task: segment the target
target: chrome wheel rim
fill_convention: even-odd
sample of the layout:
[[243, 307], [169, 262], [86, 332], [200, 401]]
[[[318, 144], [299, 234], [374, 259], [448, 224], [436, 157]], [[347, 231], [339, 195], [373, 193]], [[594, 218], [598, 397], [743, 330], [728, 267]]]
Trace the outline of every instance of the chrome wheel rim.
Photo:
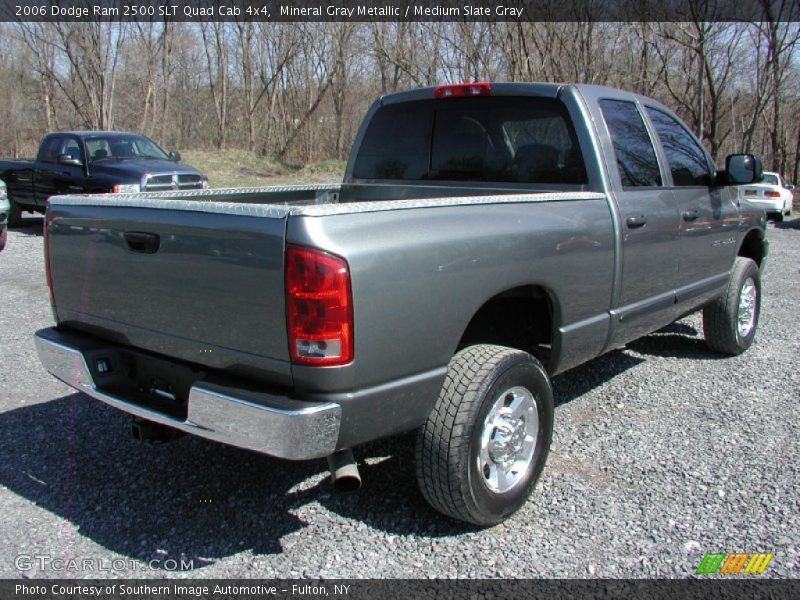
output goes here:
[[757, 291], [754, 280], [751, 276], [744, 283], [740, 291], [738, 310], [737, 329], [739, 336], [742, 338], [746, 337], [751, 331], [754, 324], [756, 311]]
[[517, 486], [524, 478], [532, 461], [537, 441], [539, 426], [538, 413], [534, 396], [527, 388], [519, 386], [508, 389], [499, 395], [484, 420], [480, 440], [480, 448], [477, 459], [478, 470], [489, 490], [496, 493], [505, 493]]

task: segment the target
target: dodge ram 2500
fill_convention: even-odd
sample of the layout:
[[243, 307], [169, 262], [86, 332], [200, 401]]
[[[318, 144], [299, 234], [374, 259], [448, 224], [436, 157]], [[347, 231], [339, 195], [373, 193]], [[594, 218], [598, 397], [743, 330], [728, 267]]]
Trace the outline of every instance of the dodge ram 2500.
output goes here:
[[767, 255], [764, 212], [738, 203], [736, 185], [760, 180], [761, 162], [753, 155], [731, 155], [720, 171], [686, 126], [664, 106], [648, 98], [610, 88], [581, 85], [469, 83], [414, 90], [381, 97], [371, 108], [358, 132], [341, 185], [121, 195], [67, 195], [52, 197], [45, 220], [47, 276], [56, 326], [36, 333], [39, 358], [53, 375], [86, 394], [133, 415], [133, 430], [140, 439], [167, 438], [174, 429], [285, 459], [328, 458], [335, 487], [346, 488], [361, 484], [351, 448], [378, 438], [416, 429], [416, 472], [423, 495], [438, 510], [459, 520], [484, 525], [500, 522], [523, 505], [543, 468], [550, 444], [554, 412], [550, 377], [701, 309], [707, 345], [724, 354], [740, 354], [752, 344], [759, 319], [762, 269]]
[[42, 141], [36, 159], [0, 160], [0, 179], [6, 183], [10, 205], [8, 224], [14, 226], [19, 225], [22, 211], [45, 212], [48, 198], [54, 195], [84, 193], [99, 193], [205, 189], [208, 181], [197, 169], [180, 163], [180, 154], [176, 152], [167, 153], [147, 137], [130, 133], [103, 131], [73, 131], [47, 134]]

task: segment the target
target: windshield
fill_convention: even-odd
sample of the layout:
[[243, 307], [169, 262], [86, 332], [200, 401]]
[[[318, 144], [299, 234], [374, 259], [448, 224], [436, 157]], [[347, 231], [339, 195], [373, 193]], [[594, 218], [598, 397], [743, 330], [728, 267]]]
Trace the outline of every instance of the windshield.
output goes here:
[[169, 160], [168, 155], [151, 140], [145, 137], [136, 135], [122, 135], [117, 134], [108, 136], [100, 135], [86, 136], [84, 140], [87, 154], [90, 162], [113, 159], [121, 160], [128, 159], [148, 159]]

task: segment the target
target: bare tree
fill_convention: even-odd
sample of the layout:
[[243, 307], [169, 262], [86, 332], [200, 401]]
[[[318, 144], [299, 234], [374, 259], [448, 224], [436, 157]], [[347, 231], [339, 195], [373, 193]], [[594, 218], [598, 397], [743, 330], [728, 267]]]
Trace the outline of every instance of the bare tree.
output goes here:
[[344, 134], [344, 128], [346, 105], [346, 100], [348, 96], [350, 68], [352, 64], [352, 45], [355, 29], [354, 23], [334, 23], [331, 33], [335, 58], [333, 68], [333, 75], [331, 83], [331, 93], [334, 110], [334, 151], [336, 159], [344, 159], [346, 152]]
[[764, 13], [764, 20], [758, 25], [759, 37], [765, 40], [767, 49], [765, 67], [769, 77], [772, 116], [769, 130], [772, 168], [784, 173], [787, 167], [787, 144], [782, 108], [785, 100], [783, 92], [794, 50], [800, 38], [800, 28], [790, 20], [796, 20], [800, 15], [800, 10], [795, 2], [784, 0], [774, 1], [760, 0]]
[[[247, 133], [247, 148], [252, 151], [256, 148], [256, 125], [259, 108], [265, 98], [271, 98], [271, 92], [278, 90], [277, 83], [286, 66], [296, 55], [300, 46], [299, 40], [288, 27], [267, 23], [258, 23], [237, 21], [235, 25], [237, 34], [237, 49], [240, 67], [242, 92]], [[271, 103], [267, 118], [269, 124], [273, 121], [272, 109], [275, 105]], [[269, 139], [270, 126], [267, 126]]]
[[735, 72], [734, 68], [741, 53], [741, 43], [744, 30], [741, 25], [715, 22], [694, 21], [687, 23], [673, 23], [661, 25], [658, 31], [664, 43], [655, 45], [662, 67], [662, 81], [668, 95], [668, 103], [676, 107], [701, 139], [707, 142], [712, 155], [718, 154], [720, 147], [732, 130], [726, 117], [731, 108], [728, 100]]
[[764, 0], [764, 16], [752, 22], [726, 23], [708, 17], [715, 1], [697, 0], [683, 23], [636, 21], [642, 14], [617, 23], [592, 21], [589, 11], [594, 4], [570, 0], [541, 0], [555, 10], [573, 12], [574, 22], [498, 23], [451, 21], [363, 23], [264, 22], [190, 23], [163, 21], [128, 23], [11, 23], [2, 25], [0, 77], [4, 106], [0, 138], [17, 152], [34, 146], [43, 131], [67, 127], [107, 128], [117, 126], [159, 136], [159, 141], [190, 148], [242, 148], [282, 160], [305, 161], [345, 157], [361, 116], [375, 96], [403, 89], [465, 80], [587, 82], [621, 87], [660, 99], [684, 118], [716, 155], [726, 151], [764, 152], [766, 164], [783, 171], [797, 170], [800, 124], [789, 116], [800, 110], [800, 77], [797, 60], [798, 23], [790, 21], [798, 7], [795, 0]]
[[137, 67], [127, 70], [128, 77], [132, 75], [133, 83], [137, 88], [135, 113], [138, 117], [138, 130], [151, 135], [159, 129], [163, 134], [163, 123], [166, 118], [164, 102], [164, 98], [168, 98], [169, 77], [164, 75], [164, 67], [168, 60], [168, 52], [172, 30], [168, 21], [147, 20], [132, 22], [129, 34], [130, 41], [126, 53], [129, 63]]
[[211, 21], [213, 22], [201, 22], [200, 29], [207, 68], [208, 83], [216, 118], [217, 132], [215, 144], [218, 149], [224, 147], [227, 139], [228, 126], [228, 51], [227, 32], [228, 26], [226, 22]]
[[[106, 23], [95, 21], [86, 23], [20, 23], [21, 38], [38, 58], [37, 65], [42, 83], [42, 97], [47, 104], [52, 99], [52, 89], [57, 88], [71, 104], [82, 125], [92, 128], [105, 129], [112, 127], [113, 119], [114, 89], [120, 52], [125, 37], [126, 23]], [[66, 59], [66, 66], [61, 66], [59, 59]], [[44, 111], [48, 114], [52, 111], [47, 106]]]

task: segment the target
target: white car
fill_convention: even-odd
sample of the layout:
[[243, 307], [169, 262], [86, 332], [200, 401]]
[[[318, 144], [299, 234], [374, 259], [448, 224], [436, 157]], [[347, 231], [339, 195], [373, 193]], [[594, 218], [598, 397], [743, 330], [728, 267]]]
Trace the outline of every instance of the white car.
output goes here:
[[775, 217], [778, 221], [782, 221], [783, 217], [791, 214], [794, 194], [793, 195], [794, 186], [786, 183], [779, 174], [771, 172], [764, 172], [762, 182], [757, 184], [750, 184], [740, 187], [740, 193], [745, 199], [762, 208], [766, 211], [768, 216]]
[[0, 179], [0, 251], [2, 251], [6, 244], [7, 236], [7, 221], [10, 210], [10, 204], [7, 197], [6, 187], [4, 182]]

